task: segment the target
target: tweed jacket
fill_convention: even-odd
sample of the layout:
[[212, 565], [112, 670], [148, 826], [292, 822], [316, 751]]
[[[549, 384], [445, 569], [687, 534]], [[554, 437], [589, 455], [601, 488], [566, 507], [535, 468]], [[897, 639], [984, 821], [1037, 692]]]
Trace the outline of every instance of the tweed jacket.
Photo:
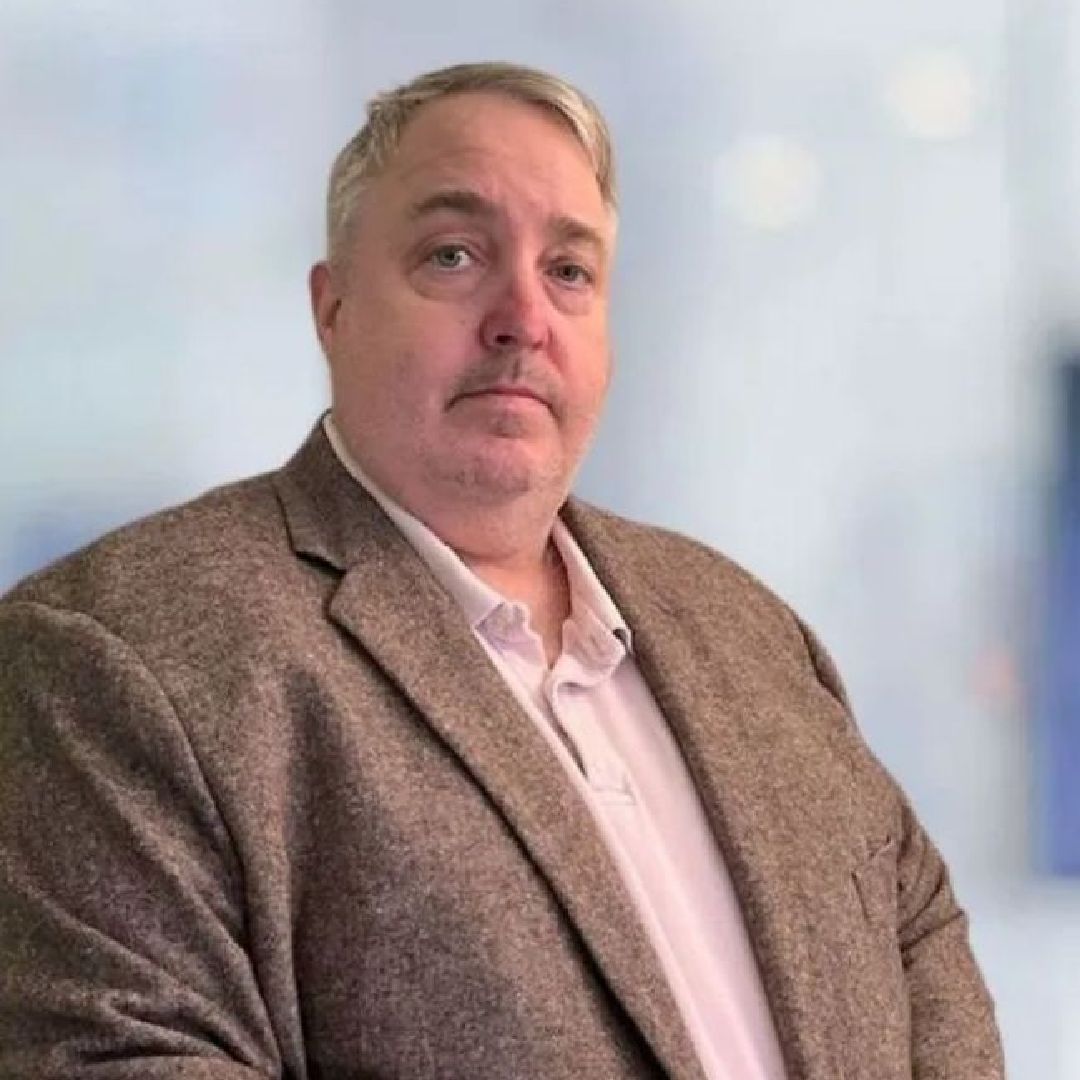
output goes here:
[[[319, 428], [282, 471], [232, 485], [123, 529], [19, 585], [0, 606], [0, 1077], [39, 1080], [426, 1080], [462, 1078], [702, 1080], [701, 1069], [649, 941], [585, 805], [471, 633], [459, 609], [375, 503], [344, 472]], [[988, 1080], [1004, 1075], [993, 1014], [944, 865], [899, 790], [859, 738], [831, 661], [787, 607], [731, 562], [693, 541], [570, 501], [562, 515], [631, 627], [636, 657], [681, 747], [739, 894], [791, 1080]]]

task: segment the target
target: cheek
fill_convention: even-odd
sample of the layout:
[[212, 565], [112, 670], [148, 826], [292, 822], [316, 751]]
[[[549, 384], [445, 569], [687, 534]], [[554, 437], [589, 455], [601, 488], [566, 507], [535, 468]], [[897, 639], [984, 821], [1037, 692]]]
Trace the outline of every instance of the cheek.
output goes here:
[[588, 327], [579, 340], [577, 352], [579, 359], [578, 367], [579, 375], [577, 380], [582, 389], [583, 394], [589, 397], [603, 397], [610, 380], [611, 370], [611, 349], [605, 326]]
[[476, 358], [478, 335], [476, 313], [469, 304], [429, 298], [411, 291], [395, 297], [393, 305], [375, 317], [372, 328], [389, 347], [396, 347], [397, 352], [406, 353], [424, 368], [446, 368], [463, 358]]
[[370, 294], [349, 313], [343, 342], [342, 361], [359, 369], [355, 378], [372, 384], [373, 392], [392, 391], [395, 397], [419, 399], [452, 382], [469, 360], [476, 357], [475, 336], [471, 314], [457, 306], [433, 301], [408, 293], [393, 290], [390, 295]]

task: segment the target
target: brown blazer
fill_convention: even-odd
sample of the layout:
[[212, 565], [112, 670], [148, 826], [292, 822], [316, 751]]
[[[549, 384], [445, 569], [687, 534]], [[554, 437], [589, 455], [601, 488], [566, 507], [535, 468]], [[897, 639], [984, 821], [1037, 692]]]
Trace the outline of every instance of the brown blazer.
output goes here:
[[[282, 471], [213, 492], [113, 534], [21, 585], [0, 604], [0, 1077], [39, 1080], [509, 1078], [544, 1080], [703, 1076], [654, 954], [585, 807], [473, 637], [457, 607], [381, 511], [342, 470], [320, 430]], [[569, 501], [563, 515], [633, 630], [637, 658], [685, 754], [743, 905], [792, 1080], [980, 1080], [1004, 1075], [993, 1013], [941, 860], [895, 785], [858, 737], [832, 664], [790, 610], [740, 569], [700, 544]]]

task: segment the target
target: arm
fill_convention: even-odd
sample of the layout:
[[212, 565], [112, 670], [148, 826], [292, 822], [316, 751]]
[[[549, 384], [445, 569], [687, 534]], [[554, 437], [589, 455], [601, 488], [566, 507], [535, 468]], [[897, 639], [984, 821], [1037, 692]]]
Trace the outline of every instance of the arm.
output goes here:
[[34, 1077], [38, 1080], [251, 1080], [282, 1075], [273, 1035], [245, 946], [240, 871], [223, 822], [174, 709], [160, 686], [131, 648], [88, 616], [35, 603], [0, 604], [0, 1078]]
[[[946, 865], [898, 787], [890, 780], [900, 806], [900, 832], [897, 856], [897, 942], [902, 958], [909, 997], [914, 1080], [999, 1080], [1005, 1076], [1003, 1054], [992, 1001], [969, 945], [967, 918], [954, 897]], [[842, 705], [854, 730], [851, 708], [835, 665], [813, 633], [801, 621], [799, 624], [820, 682]]]

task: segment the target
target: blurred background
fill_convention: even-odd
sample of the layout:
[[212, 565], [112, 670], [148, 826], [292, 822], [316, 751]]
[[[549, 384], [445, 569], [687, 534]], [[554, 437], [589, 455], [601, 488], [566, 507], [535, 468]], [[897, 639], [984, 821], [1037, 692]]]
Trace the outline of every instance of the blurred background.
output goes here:
[[622, 220], [616, 306], [617, 376], [604, 427], [579, 483], [580, 494], [624, 513], [693, 533], [741, 560], [802, 612], [835, 652], [871, 745], [905, 786], [951, 864], [998, 1007], [1013, 1078], [1080, 1078], [1080, 780], [1080, 379], [1080, 4], [1075, 0], [713, 0], [570, 0], [359, 3], [343, 0], [5, 1], [0, 26], [0, 588], [112, 526], [235, 477], [278, 466], [301, 441], [326, 403], [326, 380], [309, 319], [304, 274], [321, 252], [323, 187], [331, 158], [362, 121], [366, 98], [431, 66], [492, 57], [546, 66], [584, 87], [609, 115], [620, 154]]

